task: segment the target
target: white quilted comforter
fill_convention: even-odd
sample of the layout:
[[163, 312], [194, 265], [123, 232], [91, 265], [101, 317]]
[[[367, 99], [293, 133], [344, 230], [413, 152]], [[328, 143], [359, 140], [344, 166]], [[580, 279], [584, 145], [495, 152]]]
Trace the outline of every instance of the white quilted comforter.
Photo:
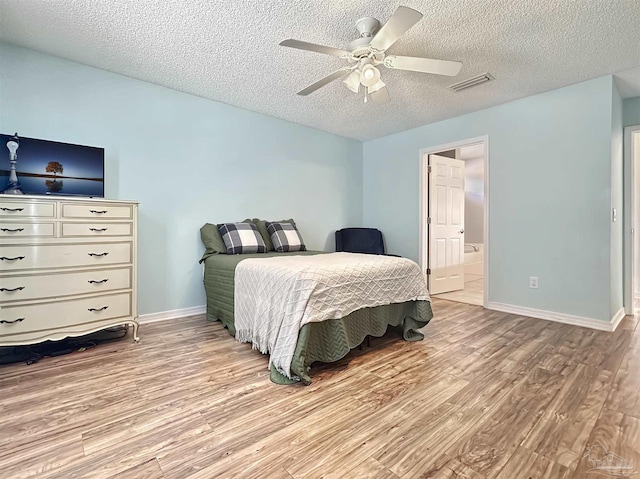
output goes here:
[[300, 328], [305, 324], [343, 317], [358, 309], [414, 300], [430, 300], [423, 275], [417, 264], [410, 259], [387, 256], [347, 253], [332, 253], [309, 256], [295, 256], [245, 259], [237, 265], [235, 272], [234, 314], [237, 341], [253, 343], [253, 348], [270, 354], [270, 365], [274, 365], [279, 372], [291, 378], [290, 366], [294, 353]]

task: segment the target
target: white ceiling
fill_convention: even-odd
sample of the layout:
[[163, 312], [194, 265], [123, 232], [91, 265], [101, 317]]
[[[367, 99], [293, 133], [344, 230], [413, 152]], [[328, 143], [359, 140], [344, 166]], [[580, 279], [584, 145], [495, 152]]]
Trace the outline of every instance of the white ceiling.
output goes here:
[[[377, 0], [189, 0], [28, 0], [0, 0], [0, 40], [9, 42], [129, 76], [348, 137], [367, 140], [640, 65], [640, 0], [404, 0], [400, 3], [424, 13], [424, 18], [389, 50], [389, 54], [419, 56], [463, 61], [462, 73], [454, 79], [418, 73], [383, 69], [382, 73], [393, 101], [385, 105], [364, 104], [338, 80], [307, 97], [296, 96], [296, 92], [345, 64], [346, 60], [277, 46], [282, 39], [293, 38], [343, 48], [356, 36], [354, 21], [363, 16], [374, 16], [384, 23], [399, 4]], [[457, 94], [447, 89], [450, 84], [487, 71], [495, 75], [496, 81]]]

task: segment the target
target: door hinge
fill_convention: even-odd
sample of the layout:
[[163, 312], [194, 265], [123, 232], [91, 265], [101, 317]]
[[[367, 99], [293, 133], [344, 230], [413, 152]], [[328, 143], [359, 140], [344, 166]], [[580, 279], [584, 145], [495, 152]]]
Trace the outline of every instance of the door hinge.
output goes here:
[[427, 172], [429, 175], [432, 171], [432, 167], [433, 166], [429, 165], [427, 167]]
[[431, 218], [429, 217], [427, 217], [427, 224], [431, 224]]
[[432, 274], [431, 273], [431, 269], [429, 268], [427, 268], [426, 273], [428, 275]]

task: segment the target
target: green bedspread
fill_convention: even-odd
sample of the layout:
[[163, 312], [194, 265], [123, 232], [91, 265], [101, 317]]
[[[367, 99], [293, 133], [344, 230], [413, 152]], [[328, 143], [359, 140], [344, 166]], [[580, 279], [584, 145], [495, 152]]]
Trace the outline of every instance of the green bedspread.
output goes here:
[[[412, 301], [403, 303], [360, 309], [344, 317], [305, 325], [301, 328], [290, 372], [296, 375], [307, 385], [312, 381], [307, 372], [310, 366], [314, 361], [331, 362], [341, 359], [352, 349], [361, 344], [367, 335], [379, 337], [383, 335], [389, 326], [402, 326], [404, 339], [410, 341], [422, 340], [424, 336], [417, 329], [424, 327], [433, 317], [430, 303], [426, 301]], [[267, 253], [236, 255], [212, 255], [205, 259], [204, 283], [207, 299], [207, 319], [211, 321], [220, 320], [232, 336], [235, 336], [234, 315], [234, 275], [237, 264], [244, 259], [257, 257], [261, 258], [281, 256], [323, 254], [323, 252], [306, 251], [294, 253]], [[289, 384], [294, 382], [271, 367], [271, 380], [279, 384]]]

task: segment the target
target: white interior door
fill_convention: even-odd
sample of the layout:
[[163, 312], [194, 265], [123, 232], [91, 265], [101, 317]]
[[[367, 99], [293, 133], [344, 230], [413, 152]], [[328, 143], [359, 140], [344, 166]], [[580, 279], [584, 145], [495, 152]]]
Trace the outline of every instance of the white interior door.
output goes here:
[[428, 268], [429, 290], [431, 294], [435, 294], [464, 289], [464, 161], [436, 155], [429, 155], [429, 167], [428, 244]]

